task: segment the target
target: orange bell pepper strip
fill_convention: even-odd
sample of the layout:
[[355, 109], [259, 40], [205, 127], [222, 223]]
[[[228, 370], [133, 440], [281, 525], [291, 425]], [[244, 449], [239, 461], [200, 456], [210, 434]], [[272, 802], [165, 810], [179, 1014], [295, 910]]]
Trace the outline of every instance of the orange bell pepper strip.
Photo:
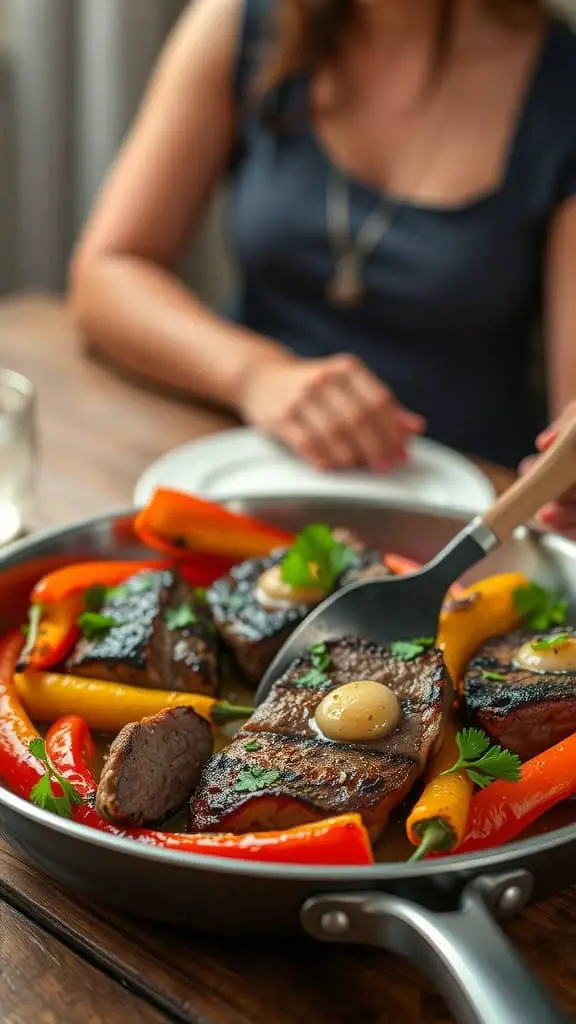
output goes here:
[[32, 592], [32, 601], [42, 604], [56, 602], [96, 585], [111, 587], [118, 585], [134, 574], [144, 570], [160, 570], [169, 566], [168, 561], [155, 559], [146, 561], [102, 561], [77, 563], [60, 568], [41, 578], [35, 585]]
[[33, 788], [45, 774], [45, 769], [42, 763], [30, 753], [30, 741], [39, 738], [39, 734], [23, 709], [13, 684], [15, 666], [23, 644], [23, 639], [21, 633], [13, 632], [0, 641], [0, 781], [12, 791], [22, 797], [28, 799]]
[[247, 558], [264, 556], [276, 547], [291, 544], [294, 538], [292, 533], [266, 524], [254, 518], [229, 511], [223, 507], [175, 490], [158, 488], [148, 505], [136, 516], [134, 530], [142, 542], [179, 560], [188, 560], [193, 552], [207, 552], [238, 560]]
[[72, 805], [72, 817], [81, 824], [156, 847], [183, 852], [262, 862], [316, 865], [368, 865], [374, 862], [370, 841], [359, 815], [351, 814], [307, 824], [283, 831], [241, 835], [231, 834], [202, 834], [168, 833], [144, 829], [120, 829], [99, 816], [93, 806], [97, 786], [90, 769], [90, 763], [93, 756], [93, 745], [87, 724], [75, 716], [68, 716], [55, 723], [49, 731], [46, 740], [46, 751], [54, 767], [76, 790], [86, 802]]
[[56, 665], [64, 659], [76, 642], [80, 633], [77, 621], [83, 607], [83, 598], [81, 594], [72, 594], [62, 600], [45, 606], [34, 602], [31, 606], [27, 640], [18, 662], [18, 669], [26, 668], [39, 670]]

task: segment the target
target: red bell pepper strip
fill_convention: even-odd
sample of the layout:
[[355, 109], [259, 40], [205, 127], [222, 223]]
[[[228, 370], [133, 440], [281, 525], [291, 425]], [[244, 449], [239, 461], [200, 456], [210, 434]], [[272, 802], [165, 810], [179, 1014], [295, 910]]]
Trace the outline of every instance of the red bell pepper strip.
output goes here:
[[47, 753], [55, 769], [74, 786], [87, 803], [72, 805], [73, 820], [90, 827], [149, 845], [177, 851], [239, 859], [280, 863], [328, 865], [364, 865], [373, 863], [373, 856], [368, 836], [359, 815], [352, 814], [304, 825], [283, 831], [242, 835], [166, 833], [143, 829], [121, 829], [102, 819], [93, 808], [97, 787], [89, 766], [94, 749], [87, 724], [77, 716], [70, 716], [60, 720], [49, 730], [46, 741]]
[[232, 512], [223, 507], [171, 489], [159, 488], [155, 492], [150, 502], [135, 518], [134, 529], [141, 541], [180, 560], [189, 558], [191, 552], [209, 552], [238, 560], [266, 555], [275, 547], [291, 544], [294, 538], [292, 533], [266, 524], [252, 517]]
[[96, 585], [111, 587], [118, 585], [131, 576], [143, 570], [164, 569], [170, 564], [166, 561], [157, 559], [145, 561], [102, 561], [78, 563], [62, 567], [41, 578], [34, 587], [32, 593], [32, 601], [43, 604], [60, 601], [72, 594], [76, 594]]
[[19, 659], [18, 668], [39, 670], [59, 664], [71, 650], [79, 636], [78, 618], [83, 608], [83, 599], [81, 594], [72, 594], [60, 601], [50, 603], [45, 606], [32, 602], [28, 639]]
[[20, 633], [13, 632], [0, 641], [0, 781], [13, 792], [22, 797], [28, 799], [33, 788], [45, 774], [45, 768], [41, 761], [30, 753], [30, 741], [39, 738], [39, 734], [24, 711], [14, 688], [13, 679], [17, 660], [24, 640]]
[[454, 852], [459, 854], [473, 852], [499, 846], [514, 839], [539, 817], [556, 804], [576, 794], [576, 732], [569, 737], [524, 763], [521, 770], [521, 779], [516, 782], [496, 781], [473, 795], [464, 839]]

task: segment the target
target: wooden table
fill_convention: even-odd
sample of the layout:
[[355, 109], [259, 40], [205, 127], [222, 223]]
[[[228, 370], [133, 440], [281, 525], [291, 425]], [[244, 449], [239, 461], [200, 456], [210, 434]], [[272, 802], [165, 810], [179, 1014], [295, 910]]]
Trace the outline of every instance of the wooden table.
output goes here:
[[[385, 953], [298, 944], [266, 944], [182, 934], [82, 904], [56, 886], [0, 840], [0, 1020], [5, 1024], [165, 1024], [176, 1021], [197, 1024], [444, 1024], [452, 1019], [431, 985], [403, 961]], [[184, 405], [141, 389], [83, 357], [61, 303], [35, 297], [0, 304], [0, 363], [28, 374], [38, 386], [42, 464], [34, 526], [47, 526], [129, 504], [134, 483], [142, 469], [162, 451], [230, 424], [229, 418], [218, 412]], [[507, 930], [535, 974], [542, 979], [570, 1015], [576, 1016], [576, 896], [573, 889], [533, 908], [507, 925]], [[498, 486], [505, 482], [506, 474], [490, 473]]]

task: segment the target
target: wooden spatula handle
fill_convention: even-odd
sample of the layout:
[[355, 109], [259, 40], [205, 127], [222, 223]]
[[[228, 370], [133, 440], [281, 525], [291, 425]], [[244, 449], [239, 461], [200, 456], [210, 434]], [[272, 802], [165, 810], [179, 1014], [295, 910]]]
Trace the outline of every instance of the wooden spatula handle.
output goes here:
[[576, 420], [558, 438], [551, 448], [539, 457], [529, 472], [517, 481], [497, 499], [494, 505], [481, 516], [482, 521], [502, 543], [517, 527], [525, 523], [545, 504], [558, 498], [571, 487], [576, 484]]

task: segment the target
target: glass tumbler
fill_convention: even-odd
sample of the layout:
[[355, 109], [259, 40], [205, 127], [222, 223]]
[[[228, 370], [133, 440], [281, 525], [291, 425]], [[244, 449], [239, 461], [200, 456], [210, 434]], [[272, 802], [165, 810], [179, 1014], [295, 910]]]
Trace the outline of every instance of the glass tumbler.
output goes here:
[[16, 372], [0, 368], [0, 545], [7, 544], [21, 534], [29, 524], [29, 517], [35, 477], [36, 463], [35, 392], [32, 382], [24, 376]]

